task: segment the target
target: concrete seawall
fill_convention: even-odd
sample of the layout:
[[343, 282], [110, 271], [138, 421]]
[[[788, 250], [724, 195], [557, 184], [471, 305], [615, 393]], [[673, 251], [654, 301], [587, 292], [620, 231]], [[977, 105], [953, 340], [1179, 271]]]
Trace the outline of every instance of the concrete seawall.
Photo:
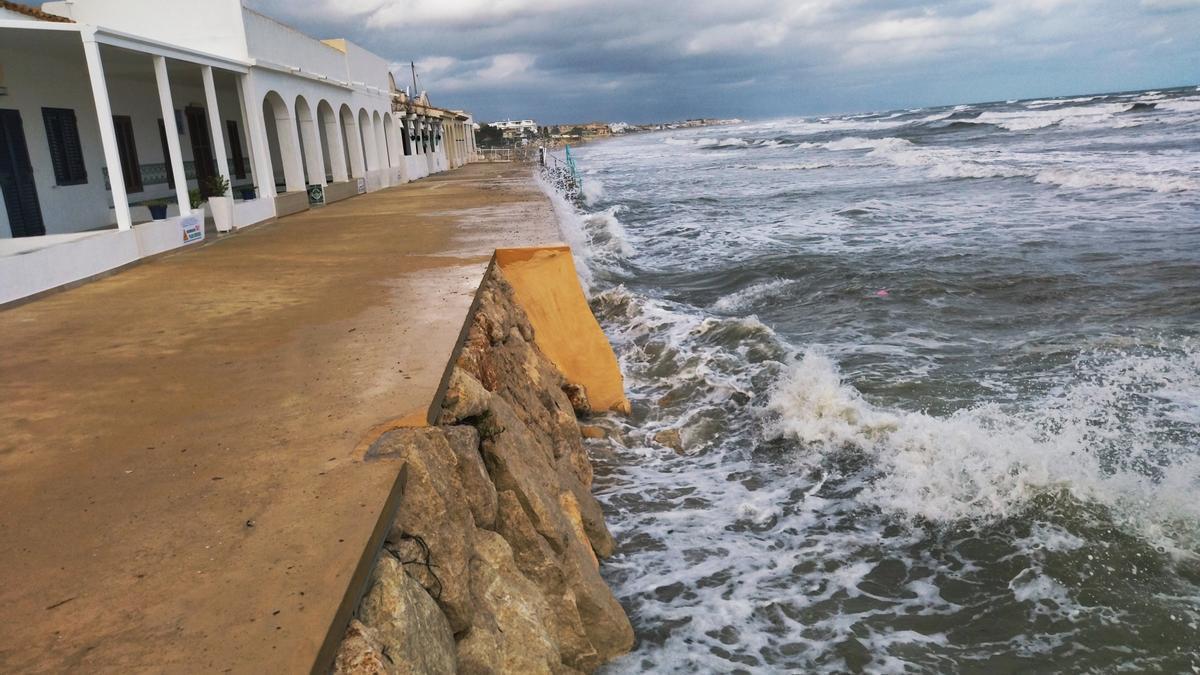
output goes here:
[[[495, 248], [553, 244], [558, 238], [551, 208], [522, 165], [474, 165], [436, 177], [340, 202], [2, 311], [0, 329], [14, 348], [0, 364], [0, 387], [8, 404], [0, 413], [0, 540], [5, 582], [0, 590], [0, 670], [7, 672], [90, 672], [169, 671], [296, 672], [310, 669], [332, 656], [357, 597], [351, 586], [371, 571], [372, 544], [391, 531], [391, 516], [402, 497], [404, 460], [392, 452], [363, 456], [388, 430], [441, 416], [445, 377]], [[576, 644], [579, 666], [597, 662]]]

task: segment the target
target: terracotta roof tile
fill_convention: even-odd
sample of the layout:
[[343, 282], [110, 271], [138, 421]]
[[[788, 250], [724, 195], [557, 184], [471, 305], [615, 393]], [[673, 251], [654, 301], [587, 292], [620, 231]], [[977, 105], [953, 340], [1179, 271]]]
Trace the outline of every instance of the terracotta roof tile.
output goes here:
[[0, 0], [0, 9], [8, 10], [29, 16], [40, 20], [56, 22], [73, 23], [72, 19], [44, 12], [36, 8], [6, 0]]

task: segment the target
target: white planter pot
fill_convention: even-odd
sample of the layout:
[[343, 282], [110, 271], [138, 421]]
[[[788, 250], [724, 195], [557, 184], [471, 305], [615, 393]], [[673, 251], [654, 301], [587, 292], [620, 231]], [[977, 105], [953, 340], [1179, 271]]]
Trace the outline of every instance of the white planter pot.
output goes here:
[[209, 210], [214, 221], [215, 226], [218, 232], [228, 232], [233, 230], [233, 216], [234, 200], [230, 197], [209, 197], [208, 202]]

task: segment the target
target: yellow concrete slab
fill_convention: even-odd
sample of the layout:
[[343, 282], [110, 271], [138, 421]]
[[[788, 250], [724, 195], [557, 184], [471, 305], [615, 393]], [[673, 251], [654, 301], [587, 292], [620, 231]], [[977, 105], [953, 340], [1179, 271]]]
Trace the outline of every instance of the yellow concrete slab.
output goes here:
[[421, 417], [432, 400], [494, 247], [551, 243], [558, 238], [551, 208], [521, 165], [472, 165], [458, 171], [316, 209], [159, 259], [72, 289], [0, 312], [4, 352], [0, 365], [0, 501], [0, 672], [99, 672], [162, 671], [300, 672], [311, 668], [398, 477], [396, 464], [358, 461], [354, 450], [372, 431], [400, 417]]
[[611, 345], [593, 314], [578, 279], [570, 247], [560, 245], [501, 249], [496, 250], [496, 262], [511, 285], [534, 330], [535, 342], [571, 383], [584, 385], [593, 410], [630, 413], [630, 404], [625, 395], [622, 373]]

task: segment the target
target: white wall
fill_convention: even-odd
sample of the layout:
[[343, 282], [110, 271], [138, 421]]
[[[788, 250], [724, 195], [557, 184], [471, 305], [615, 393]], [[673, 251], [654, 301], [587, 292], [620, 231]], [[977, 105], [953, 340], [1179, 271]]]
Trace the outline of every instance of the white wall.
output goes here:
[[249, 57], [273, 64], [299, 68], [303, 73], [313, 76], [322, 76], [339, 81], [344, 81], [346, 76], [345, 56], [340, 50], [325, 44], [281, 23], [248, 9], [243, 9], [243, 17]]
[[363, 82], [366, 87], [374, 87], [382, 92], [390, 94], [389, 67], [388, 61], [349, 41], [345, 41], [346, 53], [345, 52], [347, 73], [351, 82]]
[[[0, 108], [17, 109], [21, 116], [47, 234], [87, 231], [113, 225], [112, 196], [105, 183], [105, 163], [94, 104], [81, 46], [66, 50], [60, 47], [46, 50], [36, 59], [0, 45], [0, 64], [4, 64], [9, 95], [0, 97]], [[140, 165], [166, 163], [157, 123], [162, 116], [150, 55], [136, 55], [146, 63], [145, 72], [107, 79], [113, 116], [130, 116]], [[82, 185], [58, 186], [55, 181], [41, 107], [69, 108], [75, 111], [88, 181]], [[237, 120], [240, 134], [245, 132], [235, 88], [230, 80], [221, 78], [217, 93], [223, 130], [227, 119]], [[191, 105], [206, 107], [203, 86], [185, 84], [177, 79], [172, 81], [173, 108], [181, 111]], [[174, 191], [164, 182], [144, 184], [142, 191], [128, 194], [131, 203], [164, 197], [174, 200]], [[179, 138], [184, 162], [192, 161], [192, 143], [184, 121]], [[7, 212], [0, 208], [0, 237], [11, 236]], [[148, 211], [135, 211], [134, 221], [148, 219]], [[248, 158], [248, 148], [243, 134], [243, 156]], [[229, 142], [226, 138], [225, 154], [231, 156]], [[246, 182], [233, 178], [235, 184]]]
[[[20, 113], [44, 222], [48, 234], [77, 231], [105, 226], [109, 221], [110, 196], [105, 187], [103, 171], [105, 164], [99, 137], [99, 130], [81, 43], [67, 48], [60, 45], [47, 49], [35, 59], [25, 52], [0, 45], [0, 64], [4, 64], [7, 95], [0, 97], [0, 108], [17, 109]], [[88, 181], [81, 185], [60, 186], [56, 184], [42, 112], [43, 107], [74, 109]], [[10, 235], [7, 212], [0, 209], [0, 229], [5, 237]]]
[[243, 25], [241, 0], [73, 0], [69, 2], [48, 2], [43, 5], [44, 11], [72, 18], [78, 22], [101, 26], [181, 47], [244, 61], [247, 57], [245, 33]]

